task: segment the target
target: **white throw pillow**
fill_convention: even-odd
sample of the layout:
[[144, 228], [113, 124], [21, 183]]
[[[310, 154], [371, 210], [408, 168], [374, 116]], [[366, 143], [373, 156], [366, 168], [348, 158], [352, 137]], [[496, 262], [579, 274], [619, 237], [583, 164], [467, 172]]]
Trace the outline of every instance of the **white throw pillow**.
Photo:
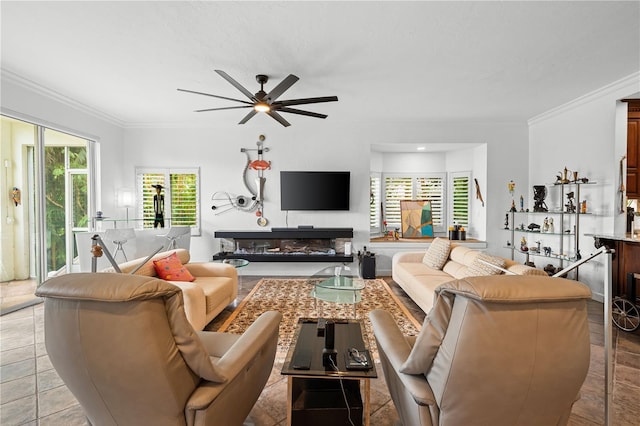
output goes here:
[[432, 268], [440, 270], [442, 269], [448, 259], [451, 248], [451, 242], [447, 239], [440, 238], [436, 238], [431, 244], [424, 256], [422, 262], [426, 265]]

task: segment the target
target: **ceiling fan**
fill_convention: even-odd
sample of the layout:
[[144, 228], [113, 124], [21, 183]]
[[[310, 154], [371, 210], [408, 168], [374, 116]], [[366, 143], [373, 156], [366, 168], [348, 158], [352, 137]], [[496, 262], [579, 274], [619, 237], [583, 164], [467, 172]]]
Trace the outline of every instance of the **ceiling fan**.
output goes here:
[[246, 108], [251, 108], [251, 111], [237, 124], [244, 124], [258, 112], [264, 112], [286, 127], [290, 126], [290, 123], [281, 116], [280, 112], [290, 113], [325, 119], [328, 115], [297, 109], [289, 106], [338, 101], [337, 96], [318, 97], [286, 100], [277, 100], [283, 93], [299, 80], [297, 76], [290, 74], [268, 93], [264, 92], [264, 86], [268, 80], [268, 76], [262, 74], [256, 75], [256, 80], [260, 85], [260, 89], [257, 93], [253, 94], [239, 83], [222, 70], [214, 70], [217, 73], [246, 96], [250, 100], [248, 101], [237, 99], [201, 92], [183, 89], [176, 89], [180, 91], [213, 97], [241, 103], [245, 105], [197, 110], [194, 112], [200, 112]]

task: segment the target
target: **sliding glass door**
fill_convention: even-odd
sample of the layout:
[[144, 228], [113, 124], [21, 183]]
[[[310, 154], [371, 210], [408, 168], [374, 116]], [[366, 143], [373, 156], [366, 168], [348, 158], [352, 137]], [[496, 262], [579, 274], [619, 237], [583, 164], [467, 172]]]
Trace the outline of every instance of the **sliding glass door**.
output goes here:
[[93, 197], [94, 177], [91, 171], [95, 169], [93, 141], [49, 128], [2, 116], [2, 157], [6, 172], [1, 182], [3, 192], [9, 193], [13, 191], [20, 195], [20, 201], [2, 208], [2, 243], [0, 247], [1, 281], [36, 279], [39, 284], [55, 273], [62, 272], [73, 272], [77, 257], [74, 238], [75, 232], [88, 231], [90, 212], [96, 209]]

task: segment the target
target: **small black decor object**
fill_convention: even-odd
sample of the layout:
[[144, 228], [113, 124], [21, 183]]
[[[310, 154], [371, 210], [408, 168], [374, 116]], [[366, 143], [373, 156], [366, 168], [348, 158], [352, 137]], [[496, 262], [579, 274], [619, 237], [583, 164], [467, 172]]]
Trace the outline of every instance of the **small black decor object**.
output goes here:
[[539, 224], [534, 223], [530, 223], [527, 228], [532, 232], [540, 232], [540, 228], [541, 228]]
[[533, 185], [534, 193], [534, 212], [547, 212], [548, 208], [544, 200], [545, 200], [547, 193], [546, 186], [542, 185]]
[[334, 347], [335, 331], [335, 323], [331, 320], [327, 320], [325, 326], [325, 346], [322, 353], [323, 366], [328, 367], [336, 369], [337, 357], [337, 352]]
[[568, 213], [575, 213], [576, 211], [576, 207], [575, 203], [574, 192], [570, 192], [566, 194], [567, 198], [567, 204], [565, 204], [567, 214]]
[[154, 228], [160, 227], [164, 229], [164, 196], [161, 192], [164, 187], [159, 184], [151, 186], [156, 189], [156, 193], [153, 197], [154, 203]]

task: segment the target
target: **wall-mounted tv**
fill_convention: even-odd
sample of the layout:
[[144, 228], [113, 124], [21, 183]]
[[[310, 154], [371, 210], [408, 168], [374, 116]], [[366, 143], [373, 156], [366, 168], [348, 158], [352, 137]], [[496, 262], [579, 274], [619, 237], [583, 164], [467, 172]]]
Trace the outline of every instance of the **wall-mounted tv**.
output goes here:
[[280, 171], [281, 197], [281, 210], [350, 210], [350, 171]]

